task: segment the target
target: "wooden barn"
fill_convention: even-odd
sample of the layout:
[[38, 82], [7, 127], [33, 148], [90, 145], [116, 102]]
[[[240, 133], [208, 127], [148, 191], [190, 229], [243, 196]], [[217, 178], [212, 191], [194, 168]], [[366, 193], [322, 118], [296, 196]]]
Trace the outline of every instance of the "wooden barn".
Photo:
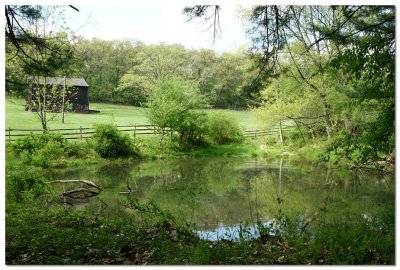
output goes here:
[[[27, 97], [27, 110], [36, 110], [34, 101], [40, 96], [41, 100], [43, 100], [43, 92], [46, 92], [46, 98], [48, 106], [48, 110], [61, 110], [62, 99], [64, 98], [65, 105], [65, 110], [84, 113], [89, 113], [89, 86], [86, 81], [82, 78], [47, 77], [38, 77], [40, 78], [31, 79], [31, 90]], [[46, 91], [44, 91], [44, 85], [46, 85]]]

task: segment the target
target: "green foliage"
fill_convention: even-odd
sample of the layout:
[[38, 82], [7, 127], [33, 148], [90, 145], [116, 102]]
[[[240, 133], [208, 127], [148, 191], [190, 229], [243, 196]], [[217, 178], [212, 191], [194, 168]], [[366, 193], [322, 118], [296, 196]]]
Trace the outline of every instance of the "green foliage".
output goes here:
[[44, 167], [48, 167], [51, 163], [52, 162], [59, 159], [65, 155], [64, 149], [62, 145], [59, 143], [55, 141], [49, 141], [44, 147], [40, 149], [33, 155], [32, 156], [32, 163], [38, 166]]
[[79, 38], [75, 45], [75, 51], [77, 59], [79, 59], [77, 66], [79, 68], [80, 72], [90, 86], [90, 101], [115, 102], [121, 102], [121, 98], [126, 97], [128, 100], [121, 103], [125, 103], [131, 99], [130, 94], [123, 91], [121, 92], [117, 89], [121, 79], [127, 72], [130, 67], [135, 64], [137, 51], [133, 42], [126, 40], [112, 40], [114, 41], [102, 40], [96, 38], [89, 40]]
[[[312, 244], [313, 250], [310, 248], [316, 261], [317, 255], [320, 263], [341, 265], [344, 264], [392, 264], [394, 252], [394, 228], [393, 223], [382, 223], [383, 214], [371, 222], [362, 221], [356, 224], [341, 225], [337, 224], [322, 224], [317, 227]], [[395, 211], [392, 210], [390, 215], [393, 220]], [[390, 206], [386, 208], [392, 208]]]
[[42, 167], [48, 167], [55, 164], [61, 160], [72, 157], [77, 158], [85, 158], [91, 155], [93, 146], [88, 141], [82, 142], [71, 142], [63, 138], [60, 134], [43, 133], [41, 134], [32, 134], [16, 141], [10, 145], [11, 151], [25, 164], [30, 164]]
[[256, 151], [256, 147], [255, 145], [233, 144], [227, 144], [223, 145], [210, 145], [209, 147], [201, 149], [197, 149], [190, 154], [195, 157], [201, 157], [199, 158], [208, 157], [238, 157], [240, 156], [251, 157], [254, 152]]
[[46, 181], [43, 173], [42, 169], [35, 166], [22, 164], [13, 164], [6, 166], [6, 192], [7, 200], [21, 202], [28, 193], [30, 193], [35, 196], [35, 197], [44, 193], [47, 189]]
[[259, 73], [259, 69], [255, 67], [253, 60], [247, 56], [245, 52], [240, 51], [236, 53], [225, 53], [221, 55], [213, 65], [207, 65], [207, 73], [203, 74], [213, 79], [208, 86], [207, 93], [209, 103], [218, 108], [229, 108], [234, 109], [241, 108], [245, 108], [253, 102], [258, 100], [258, 93], [263, 85], [255, 81], [255, 79]]
[[23, 152], [27, 152], [31, 154], [38, 152], [39, 150], [43, 148], [50, 142], [57, 144], [62, 148], [65, 148], [68, 142], [60, 135], [56, 134], [47, 133], [35, 134], [32, 133], [28, 136], [18, 140], [12, 144], [11, 143], [11, 148], [15, 154], [19, 155]]
[[176, 128], [177, 132], [178, 132], [179, 136], [178, 140], [180, 145], [187, 150], [192, 148], [194, 146], [206, 146], [207, 144], [206, 140], [207, 126], [207, 114], [203, 112], [193, 111], [189, 111], [186, 115], [182, 121]]
[[21, 161], [26, 164], [32, 164], [38, 166], [44, 167], [48, 167], [59, 159], [63, 157], [67, 157], [66, 148], [68, 148], [69, 143], [61, 135], [46, 133], [40, 134], [31, 134], [24, 138], [18, 140], [12, 144], [11, 143], [11, 148], [14, 153], [21, 158]]
[[[394, 151], [395, 117], [395, 104], [394, 100], [395, 92], [395, 11], [393, 6], [366, 6], [349, 19], [350, 29], [331, 39], [340, 44], [348, 42], [352, 44], [344, 52], [333, 57], [330, 62], [331, 71], [337, 78], [341, 78], [340, 84], [344, 86], [338, 89], [352, 101], [347, 104], [347, 117], [352, 120], [346, 132], [340, 134], [331, 145], [329, 149], [330, 153], [335, 153], [339, 158], [343, 157], [359, 165], [363, 164], [369, 161], [375, 161], [392, 155]], [[353, 12], [354, 7], [346, 6], [342, 9], [346, 16]], [[349, 39], [344, 38], [350, 32], [361, 33]], [[342, 91], [347, 88], [353, 91]]]
[[[7, 59], [12, 61], [5, 65], [12, 68], [13, 65], [18, 65], [18, 69], [13, 69], [13, 71], [22, 71], [19, 75], [33, 75], [50, 76], [56, 74], [70, 74], [74, 72], [71, 66], [74, 59], [72, 46], [70, 39], [69, 29], [65, 26], [64, 13], [64, 7], [60, 6], [14, 6], [6, 6], [7, 27], [6, 28], [6, 38], [7, 48], [6, 52], [10, 57]], [[14, 90], [22, 82], [11, 72], [7, 72], [7, 86]], [[24, 94], [19, 92], [21, 96]]]
[[116, 90], [116, 101], [121, 103], [130, 104], [137, 106], [141, 106], [147, 102], [148, 98], [153, 91], [154, 85], [145, 77], [136, 74], [128, 73], [122, 77]]
[[206, 97], [207, 103], [211, 106], [222, 108], [243, 108], [258, 99], [258, 92], [262, 86], [262, 82], [253, 80], [257, 75], [259, 70], [252, 59], [243, 51], [219, 55], [211, 50], [188, 50], [179, 44], [169, 45], [165, 44], [153, 45], [146, 45], [140, 42], [116, 41], [108, 41], [97, 39], [88, 40], [80, 39], [75, 46], [77, 57], [80, 61], [80, 71], [91, 87], [90, 98], [95, 101], [107, 101], [144, 106], [160, 81], [165, 80], [169, 77], [178, 77], [182, 79], [199, 85], [200, 92]]
[[313, 126], [318, 116], [322, 114], [321, 104], [316, 94], [312, 92], [304, 85], [290, 76], [290, 72], [286, 73], [282, 73], [279, 77], [275, 78], [265, 87], [261, 93], [262, 101], [261, 106], [252, 109], [251, 113], [261, 127], [274, 128], [281, 123], [290, 119], [298, 119], [302, 125], [309, 124], [309, 126]]
[[241, 142], [244, 138], [242, 129], [239, 125], [239, 123], [233, 116], [223, 112], [219, 112], [217, 113], [213, 113], [208, 116], [208, 120], [207, 124], [208, 128], [208, 134], [215, 143], [220, 144], [224, 144], [234, 142]]
[[205, 122], [206, 116], [204, 112], [195, 111], [195, 109], [199, 109], [204, 103], [203, 97], [199, 94], [197, 89], [190, 84], [178, 78], [172, 78], [168, 79], [162, 80], [148, 102], [148, 109], [147, 113], [149, 121], [153, 125], [158, 126], [161, 132], [161, 143], [166, 133], [172, 131], [178, 133], [180, 144], [193, 144], [202, 141], [202, 134], [205, 129]]
[[335, 137], [332, 143], [328, 146], [327, 151], [323, 156], [323, 160], [327, 161], [331, 159], [335, 160], [336, 162], [342, 159], [344, 159], [348, 162], [352, 163], [357, 166], [365, 165], [367, 163], [371, 161], [378, 160], [379, 156], [377, 149], [373, 146], [369, 144], [368, 140], [365, 140], [365, 136], [355, 136], [349, 132], [345, 131], [342, 131]]
[[265, 143], [268, 145], [274, 145], [278, 143], [276, 142], [278, 142], [276, 137], [274, 136], [267, 136], [265, 140]]
[[81, 141], [76, 141], [68, 142], [68, 143], [64, 149], [64, 151], [67, 155], [69, 157], [80, 158], [84, 158], [90, 156], [94, 148], [94, 143], [90, 140], [85, 140], [87, 141], [79, 142]]
[[113, 158], [135, 156], [139, 156], [139, 151], [134, 142], [128, 134], [123, 134], [116, 126], [109, 124], [101, 124], [96, 127], [93, 136], [95, 143], [95, 150], [98, 154], [100, 156], [104, 158]]
[[145, 224], [164, 223], [164, 222], [168, 223], [173, 224], [175, 228], [185, 229], [185, 225], [184, 222], [173, 215], [169, 212], [160, 208], [158, 205], [151, 201], [144, 203], [139, 202], [137, 198], [129, 196], [123, 205], [128, 208], [137, 211], [141, 218], [141, 222]]
[[[179, 228], [165, 220], [158, 223], [143, 224], [134, 216], [120, 218], [94, 217], [83, 211], [45, 210], [36, 204], [17, 204], [7, 201], [6, 214], [6, 261], [7, 265], [36, 264], [44, 265], [65, 264], [90, 264], [102, 265], [106, 264], [121, 265], [133, 264], [178, 265], [191, 264], [262, 265], [288, 264], [293, 265], [395, 265], [395, 245], [394, 210], [389, 208], [372, 222], [364, 222], [348, 225], [315, 223], [312, 227], [312, 233], [299, 231], [298, 227], [289, 228], [296, 222], [289, 222], [283, 229], [287, 232], [284, 237], [271, 235], [272, 231], [261, 224], [257, 224], [263, 236], [255, 240], [237, 242], [225, 241], [208, 241], [199, 239], [189, 229]], [[153, 216], [165, 215], [162, 210], [152, 204], [139, 204], [133, 202], [135, 211]]]

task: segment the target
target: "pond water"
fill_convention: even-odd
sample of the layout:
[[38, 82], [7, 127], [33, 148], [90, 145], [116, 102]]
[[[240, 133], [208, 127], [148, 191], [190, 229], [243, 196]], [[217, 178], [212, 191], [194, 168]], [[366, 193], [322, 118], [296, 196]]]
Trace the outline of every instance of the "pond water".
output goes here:
[[[126, 208], [122, 202], [130, 195], [141, 202], [153, 202], [160, 208], [167, 211], [190, 225], [200, 237], [212, 240], [224, 239], [235, 240], [240, 236], [245, 238], [257, 237], [259, 233], [254, 224], [258, 221], [270, 228], [270, 232], [273, 233], [277, 218], [282, 214], [299, 222], [314, 218], [333, 223], [354, 222], [360, 218], [371, 219], [381, 211], [384, 205], [394, 204], [395, 198], [394, 176], [371, 170], [360, 170], [354, 171], [323, 166], [314, 163], [284, 159], [269, 160], [265, 159], [221, 158], [198, 158], [192, 159], [161, 160], [128, 162], [114, 162], [98, 165], [85, 166], [71, 169], [52, 171], [52, 179], [84, 179], [92, 181], [103, 189], [98, 196], [75, 203], [75, 207], [111, 216], [132, 214], [132, 210]], [[62, 184], [62, 191], [68, 189], [67, 184]], [[130, 190], [130, 194], [123, 194]]]

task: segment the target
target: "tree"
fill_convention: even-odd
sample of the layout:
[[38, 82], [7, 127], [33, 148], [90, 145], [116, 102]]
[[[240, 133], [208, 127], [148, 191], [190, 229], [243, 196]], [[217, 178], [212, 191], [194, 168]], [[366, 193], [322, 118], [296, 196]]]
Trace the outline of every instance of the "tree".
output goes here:
[[[250, 24], [247, 31], [252, 40], [252, 45], [251, 49], [255, 56], [259, 59], [261, 72], [269, 76], [275, 76], [283, 71], [282, 65], [289, 61], [296, 69], [291, 71], [293, 76], [304, 83], [317, 95], [324, 109], [324, 116], [327, 134], [329, 138], [333, 129], [330, 109], [330, 105], [327, 101], [325, 93], [311, 82], [311, 78], [323, 69], [322, 55], [326, 52], [330, 52], [329, 45], [321, 35], [317, 26], [322, 24], [332, 26], [337, 21], [337, 17], [336, 13], [330, 14], [331, 9], [320, 6], [274, 6], [254, 6], [248, 14], [246, 18]], [[306, 55], [310, 63], [314, 63], [316, 72], [310, 72], [309, 66], [304, 68], [302, 59]], [[197, 9], [185, 9], [189, 17], [199, 17], [199, 13], [193, 12]], [[291, 50], [294, 43], [303, 47], [303, 51], [295, 53]], [[211, 7], [203, 5], [203, 8], [198, 7], [197, 10], [202, 10], [201, 17]], [[314, 17], [319, 17], [319, 22], [314, 21]], [[323, 41], [327, 44], [322, 45]]]
[[[67, 76], [72, 74], [76, 71], [72, 67], [74, 61], [72, 44], [69, 39], [68, 33], [68, 29], [64, 27], [63, 16], [63, 8], [58, 6], [6, 6], [6, 19], [7, 23], [6, 30], [6, 64], [7, 86], [21, 96], [29, 96], [31, 100], [30, 106], [34, 108], [34, 111], [40, 120], [44, 131], [48, 129], [47, 123], [55, 117], [57, 112], [64, 108], [65, 95], [68, 95], [68, 89], [61, 90], [57, 87], [49, 86], [46, 81], [48, 77], [57, 76]], [[46, 115], [49, 111], [53, 115]]]
[[240, 126], [239, 121], [232, 115], [228, 113], [224, 112], [216, 112], [209, 115], [207, 123], [208, 133], [212, 140], [218, 144], [223, 144], [233, 142], [238, 142], [243, 140], [243, 130]]
[[166, 78], [160, 81], [157, 87], [151, 96], [147, 105], [148, 107], [147, 116], [151, 124], [157, 126], [161, 132], [160, 142], [161, 144], [168, 129], [172, 132], [177, 132], [179, 135], [179, 143], [190, 143], [195, 142], [201, 138], [201, 132], [205, 127], [205, 113], [194, 111], [204, 106], [204, 99], [199, 93], [198, 89], [178, 77], [172, 77], [170, 78]]
[[127, 40], [119, 41], [116, 40], [112, 42], [112, 49], [110, 55], [110, 59], [109, 63], [111, 66], [109, 69], [112, 85], [112, 101], [116, 102], [117, 98], [117, 89], [123, 76], [124, 76], [130, 67], [135, 64], [135, 57], [137, 53], [134, 48], [131, 42]]
[[192, 56], [190, 70], [192, 70], [192, 80], [198, 82], [201, 93], [206, 96], [207, 103], [213, 107], [224, 108], [244, 108], [258, 99], [257, 93], [260, 85], [253, 85], [253, 79], [256, 75], [258, 71], [254, 67], [254, 63], [250, 57], [243, 51], [238, 51], [234, 53], [225, 53], [218, 55], [214, 52], [210, 50], [201, 50], [190, 53]]
[[106, 41], [95, 38], [91, 40], [79, 39], [75, 45], [77, 58], [80, 59], [82, 68], [81, 73], [91, 87], [90, 94], [91, 101], [110, 101], [112, 98], [112, 93], [114, 84], [111, 78], [112, 71], [108, 68], [113, 66], [109, 63], [110, 59], [110, 54], [113, 48], [111, 41]]
[[191, 80], [199, 82], [198, 83], [200, 93], [206, 97], [207, 103], [211, 105], [215, 105], [213, 102], [213, 90], [216, 86], [218, 82], [217, 75], [215, 71], [218, 63], [218, 57], [216, 53], [212, 50], [204, 49], [196, 51], [192, 51], [190, 55], [191, 56], [190, 60]]
[[191, 66], [190, 53], [182, 45], [172, 45], [160, 44], [158, 45], [149, 45], [138, 48], [133, 60], [134, 64], [129, 69], [122, 77], [117, 89], [117, 96], [122, 99], [125, 98], [129, 98], [129, 103], [136, 105], [144, 104], [157, 86], [159, 82], [170, 77], [180, 77], [184, 80], [193, 80]]
[[144, 106], [150, 96], [154, 91], [155, 87], [154, 84], [149, 81], [146, 77], [142, 76], [129, 72], [122, 76], [119, 82], [118, 88], [116, 90], [116, 101], [120, 103], [124, 103], [131, 104], [137, 106]]
[[187, 14], [188, 16], [188, 21], [191, 21], [198, 17], [198, 18], [202, 18], [204, 20], [205, 24], [208, 24], [207, 29], [213, 29], [213, 44], [218, 36], [219, 37], [221, 33], [221, 29], [219, 25], [219, 12], [221, 8], [219, 5], [197, 5], [195, 6], [189, 6], [184, 8], [183, 12]]
[[360, 165], [373, 161], [388, 158], [393, 162], [394, 157], [395, 109], [395, 11], [393, 6], [371, 6], [363, 7], [356, 15], [350, 16], [360, 7], [347, 6], [342, 9], [352, 27], [332, 37], [335, 42], [346, 46], [346, 50], [332, 58], [331, 64], [342, 86], [339, 90], [351, 100], [352, 110], [346, 108], [351, 112], [350, 116], [354, 118], [351, 129], [347, 130], [331, 144], [328, 154], [334, 153], [340, 157], [344, 157]]
[[47, 77], [33, 76], [29, 78], [31, 86], [29, 94], [29, 99], [28, 103], [29, 109], [37, 116], [41, 123], [43, 131], [48, 131], [48, 123], [59, 115], [60, 112], [64, 112], [65, 108], [68, 107], [70, 98], [74, 93], [72, 85], [68, 85], [65, 78], [62, 85], [58, 82], [51, 79]]
[[[328, 150], [349, 158], [356, 157], [358, 164], [377, 159], [394, 152], [394, 99], [395, 15], [394, 6], [286, 6], [270, 5], [268, 6], [255, 6], [248, 11], [244, 17], [249, 26], [247, 31], [252, 40], [251, 50], [259, 61], [261, 71], [259, 75], [267, 79], [279, 76], [294, 78], [309, 97], [314, 97], [322, 111], [326, 133], [328, 138], [339, 132], [338, 137]], [[198, 6], [184, 9], [190, 18], [199, 17], [209, 18], [213, 11], [213, 6]], [[345, 136], [340, 131], [344, 129]]]
[[[25, 89], [27, 85], [26, 80], [26, 74], [31, 75], [38, 74], [48, 76], [58, 72], [69, 63], [72, 58], [72, 48], [68, 38], [68, 29], [64, 27], [63, 18], [64, 8], [59, 6], [24, 6], [6, 5], [5, 9], [6, 27], [5, 31], [6, 41], [6, 89], [13, 90], [22, 95], [21, 90]], [[19, 76], [14, 76], [16, 71], [18, 71]]]

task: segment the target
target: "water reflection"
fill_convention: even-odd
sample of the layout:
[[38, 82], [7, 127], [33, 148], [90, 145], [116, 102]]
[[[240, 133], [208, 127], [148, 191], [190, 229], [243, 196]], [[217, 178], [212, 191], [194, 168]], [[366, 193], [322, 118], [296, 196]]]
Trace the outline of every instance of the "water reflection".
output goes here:
[[[244, 228], [239, 227], [244, 223], [253, 224], [260, 220], [267, 222], [283, 215], [296, 219], [301, 215], [305, 223], [317, 219], [327, 222], [351, 222], [362, 215], [373, 217], [382, 210], [382, 204], [394, 203], [394, 177], [372, 171], [353, 171], [326, 167], [315, 164], [284, 159], [273, 160], [232, 158], [194, 159], [166, 160], [109, 163], [105, 165], [54, 171], [52, 176], [56, 179], [90, 179], [105, 190], [97, 197], [109, 206], [101, 213], [109, 216], [133, 214], [120, 203], [127, 197], [127, 192], [142, 202], [151, 201], [192, 226], [200, 236], [206, 236], [210, 239], [228, 234], [235, 239], [243, 229], [257, 235], [257, 229], [254, 225]], [[86, 208], [91, 210], [100, 208], [99, 202], [90, 200]]]
[[216, 225], [216, 227], [211, 230], [205, 230], [207, 229], [199, 230], [194, 231], [200, 238], [212, 241], [225, 240], [233, 241], [246, 240], [255, 239], [260, 236], [260, 232], [255, 225], [249, 226], [243, 228], [241, 224], [233, 224], [230, 226], [225, 226], [221, 223]]

